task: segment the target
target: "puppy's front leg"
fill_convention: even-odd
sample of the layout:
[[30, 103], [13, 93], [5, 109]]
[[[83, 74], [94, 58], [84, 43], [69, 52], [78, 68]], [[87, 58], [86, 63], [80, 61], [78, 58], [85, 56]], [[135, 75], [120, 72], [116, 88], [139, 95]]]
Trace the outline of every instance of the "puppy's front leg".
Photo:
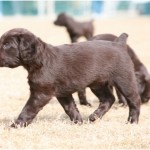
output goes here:
[[72, 95], [68, 95], [70, 96], [61, 97], [57, 97], [58, 100], [64, 109], [66, 113], [70, 118], [70, 120], [74, 122], [75, 123], [82, 123], [83, 121], [81, 116], [77, 108], [73, 98]]
[[77, 42], [77, 41], [79, 37], [78, 35], [75, 35], [69, 32], [70, 40], [71, 38], [71, 43], [73, 43]]
[[15, 123], [14, 123], [10, 126], [16, 128], [18, 127], [16, 126], [25, 127], [32, 122], [32, 121], [41, 109], [48, 103], [51, 98], [51, 96], [43, 94], [44, 93], [41, 93], [37, 92], [39, 93], [33, 92], [35, 93], [31, 93], [30, 97], [26, 104], [22, 110], [20, 114], [16, 120], [15, 119]]

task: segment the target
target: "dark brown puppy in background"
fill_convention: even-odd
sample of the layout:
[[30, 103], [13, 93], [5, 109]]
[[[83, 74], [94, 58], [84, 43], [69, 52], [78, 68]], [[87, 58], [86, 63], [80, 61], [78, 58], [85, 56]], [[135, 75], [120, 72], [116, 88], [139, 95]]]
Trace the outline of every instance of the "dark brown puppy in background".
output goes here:
[[[142, 103], [145, 103], [149, 101], [150, 97], [150, 74], [149, 74], [147, 69], [143, 63], [140, 60], [132, 48], [128, 45], [127, 46], [127, 52], [129, 55], [134, 65], [135, 73], [138, 86], [138, 90], [141, 98]], [[91, 41], [95, 40], [99, 40], [114, 41], [117, 37], [116, 35], [110, 34], [100, 34], [95, 36], [90, 39]], [[85, 89], [83, 89], [80, 91], [77, 92], [80, 93], [80, 98], [79, 96], [80, 103], [87, 104], [87, 103], [89, 104], [86, 97], [86, 93]], [[127, 105], [127, 101], [123, 95], [116, 89], [116, 92], [118, 97], [119, 103], [124, 104], [122, 105]]]
[[140, 110], [140, 102], [141, 102], [137, 87], [133, 65], [131, 60], [126, 51], [126, 43], [127, 35], [123, 34], [113, 42], [96, 40], [98, 41], [91, 41], [76, 43], [68, 45], [54, 46], [47, 44], [26, 29], [19, 28], [15, 28], [3, 34], [0, 40], [0, 66], [14, 68], [22, 65], [28, 72], [28, 81], [30, 88], [30, 96], [27, 102], [12, 127], [16, 127], [16, 125], [25, 126], [31, 123], [40, 110], [50, 101], [53, 96], [56, 96], [58, 100], [71, 120], [75, 122], [82, 122], [82, 118], [75, 104], [72, 94], [77, 91], [86, 87], [90, 87], [93, 93], [100, 99], [100, 103], [97, 109], [89, 117], [90, 121], [94, 121], [98, 118], [101, 118], [111, 107], [115, 100], [114, 96], [110, 88], [113, 85], [124, 95], [127, 100], [129, 108], [129, 114], [128, 121], [132, 123], [137, 123], [139, 118]]
[[79, 37], [84, 36], [87, 40], [93, 36], [94, 29], [93, 25], [93, 21], [92, 20], [88, 22], [78, 22], [76, 21], [72, 18], [66, 14], [64, 13], [60, 13], [62, 14], [59, 14], [56, 21], [54, 21], [54, 24], [57, 25], [61, 26], [65, 26], [67, 30], [70, 37], [72, 43], [75, 42], [77, 42], [78, 38], [81, 38]]
[[[148, 72], [147, 68], [145, 66], [140, 60], [132, 48], [128, 45], [127, 44], [127, 49], [126, 49], [134, 65], [135, 73], [137, 81], [139, 93], [140, 94], [142, 103], [145, 103], [149, 101], [150, 97], [150, 74]], [[112, 34], [101, 34], [96, 36], [95, 36], [90, 39], [90, 40], [94, 41], [92, 40], [102, 40], [113, 41], [118, 37]], [[122, 94], [118, 91], [117, 90], [117, 95], [119, 99], [120, 102], [126, 104], [127, 101], [126, 100]]]

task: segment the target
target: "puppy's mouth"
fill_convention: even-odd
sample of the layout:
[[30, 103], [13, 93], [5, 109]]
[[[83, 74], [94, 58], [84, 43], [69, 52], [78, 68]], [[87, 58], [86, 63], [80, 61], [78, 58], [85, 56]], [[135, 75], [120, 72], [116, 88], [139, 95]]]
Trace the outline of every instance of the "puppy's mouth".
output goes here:
[[57, 23], [58, 22], [54, 21], [54, 24], [57, 25]]
[[0, 63], [0, 67], [9, 67], [9, 64], [5, 63]]
[[5, 67], [5, 64], [7, 68], [7, 66], [2, 60], [0, 63], [0, 67]]
[[19, 66], [19, 65], [10, 64], [6, 62], [2, 62], [4, 63], [0, 63], [0, 67], [2, 67], [15, 68]]

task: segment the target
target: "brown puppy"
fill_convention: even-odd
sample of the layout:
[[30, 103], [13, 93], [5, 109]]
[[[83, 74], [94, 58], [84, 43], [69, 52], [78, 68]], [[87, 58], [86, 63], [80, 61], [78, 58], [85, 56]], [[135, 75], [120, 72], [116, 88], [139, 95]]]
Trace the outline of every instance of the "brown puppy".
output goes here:
[[[128, 45], [127, 44], [127, 49], [126, 49], [129, 55], [132, 60], [134, 65], [135, 73], [138, 85], [139, 95], [140, 93], [142, 103], [145, 103], [149, 101], [150, 97], [150, 74], [149, 74], [147, 69], [137, 56], [132, 48]], [[90, 39], [90, 40], [94, 41], [92, 40], [102, 40], [113, 41], [118, 37], [112, 34], [101, 34], [96, 36], [95, 36]], [[122, 94], [117, 90], [117, 94], [120, 102], [126, 104], [126, 100]]]
[[82, 36], [83, 36], [87, 39], [91, 38], [93, 36], [94, 28], [92, 22], [94, 21], [85, 22], [81, 22], [83, 23], [75, 21], [74, 19], [64, 13], [62, 13], [58, 15], [57, 19], [54, 23], [55, 25], [64, 26], [66, 27], [72, 43], [75, 42], [77, 42], [78, 38]]
[[96, 110], [89, 117], [90, 121], [94, 121], [98, 118], [101, 118], [111, 107], [115, 100], [115, 99], [109, 86], [113, 85], [124, 95], [127, 100], [129, 107], [129, 114], [128, 121], [132, 122], [138, 122], [140, 110], [140, 98], [138, 91], [132, 62], [126, 51], [126, 44], [127, 34], [122, 34], [115, 42], [103, 41], [90, 41], [72, 44], [68, 45], [54, 46], [47, 44], [26, 29], [16, 28], [4, 33], [0, 39], [0, 66], [13, 68], [22, 65], [28, 72], [28, 81], [30, 88], [30, 96], [25, 106], [12, 127], [16, 127], [16, 124], [23, 126], [30, 124], [37, 114], [50, 100], [52, 96], [56, 96], [58, 100], [71, 120], [75, 122], [82, 122], [82, 118], [75, 104], [72, 94], [77, 91], [86, 87], [90, 87], [93, 93], [99, 98], [101, 102]]

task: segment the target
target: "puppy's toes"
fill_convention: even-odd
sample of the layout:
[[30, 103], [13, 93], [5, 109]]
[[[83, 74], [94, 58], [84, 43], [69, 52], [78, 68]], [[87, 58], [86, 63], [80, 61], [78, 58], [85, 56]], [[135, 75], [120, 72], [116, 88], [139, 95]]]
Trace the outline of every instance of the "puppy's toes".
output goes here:
[[70, 119], [76, 124], [82, 124], [83, 122], [83, 120], [80, 114], [75, 114], [73, 119]]
[[94, 113], [89, 116], [89, 120], [92, 122], [96, 121], [99, 117], [98, 118], [97, 114]]
[[10, 125], [10, 128], [14, 128], [17, 129], [18, 128], [17, 124], [13, 123]]

